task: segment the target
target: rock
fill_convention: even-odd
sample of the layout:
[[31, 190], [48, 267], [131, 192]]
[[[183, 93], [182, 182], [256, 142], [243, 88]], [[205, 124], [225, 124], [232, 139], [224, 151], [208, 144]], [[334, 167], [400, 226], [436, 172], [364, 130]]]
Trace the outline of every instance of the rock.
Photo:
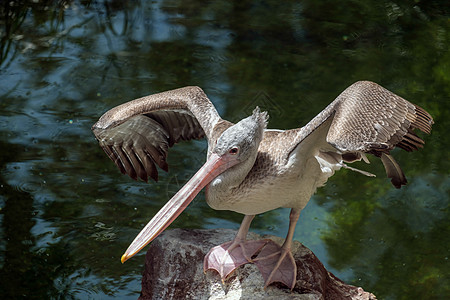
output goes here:
[[[342, 299], [373, 300], [377, 298], [372, 294], [364, 291], [360, 288], [346, 284], [325, 269], [323, 265], [311, 251], [296, 240], [293, 246], [293, 253], [297, 266], [297, 282], [292, 292], [282, 285], [271, 285], [264, 291], [264, 281], [255, 265], [249, 264], [240, 267], [223, 283], [215, 271], [210, 270], [203, 274], [203, 258], [212, 247], [233, 239], [237, 231], [229, 230], [195, 230], [175, 229], [166, 231], [153, 242], [147, 251], [144, 271], [142, 281], [142, 291], [139, 299], [212, 299], [216, 300], [221, 299], [306, 299], [310, 300], [327, 299]], [[268, 236], [262, 237], [253, 233], [249, 233], [248, 239], [270, 238], [281, 245], [284, 240], [278, 237]]]

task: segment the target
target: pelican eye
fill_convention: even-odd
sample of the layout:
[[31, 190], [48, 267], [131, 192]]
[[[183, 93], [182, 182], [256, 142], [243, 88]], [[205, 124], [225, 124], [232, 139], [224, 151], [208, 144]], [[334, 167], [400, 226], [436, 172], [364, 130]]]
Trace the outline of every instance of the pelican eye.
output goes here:
[[239, 148], [235, 147], [234, 147], [230, 149], [229, 152], [229, 153], [234, 155], [238, 153], [239, 152]]

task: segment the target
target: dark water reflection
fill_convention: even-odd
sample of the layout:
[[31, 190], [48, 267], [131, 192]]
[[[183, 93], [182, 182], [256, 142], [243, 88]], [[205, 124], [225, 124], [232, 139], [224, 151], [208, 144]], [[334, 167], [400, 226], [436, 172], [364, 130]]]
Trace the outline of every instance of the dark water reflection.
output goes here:
[[[175, 1], [8, 1], [1, 6], [0, 83], [0, 291], [7, 298], [136, 298], [139, 294], [143, 254], [121, 266], [120, 256], [142, 226], [203, 162], [206, 145], [202, 142], [178, 145], [170, 155], [171, 173], [162, 175], [159, 184], [136, 183], [119, 173], [97, 145], [89, 128], [104, 111], [127, 100], [160, 91], [188, 85], [199, 85], [206, 91], [224, 118], [234, 121], [246, 115], [258, 104], [269, 111], [271, 128], [293, 128], [305, 124], [352, 82], [363, 79], [373, 80], [427, 109], [437, 122], [424, 150], [413, 154], [396, 151], [395, 155], [408, 177], [409, 185], [401, 190], [394, 190], [384, 176], [382, 166], [376, 161], [369, 167], [379, 178], [369, 179], [354, 173], [341, 171], [316, 195], [302, 214], [295, 238], [309, 246], [338, 277], [375, 293], [381, 299], [444, 299], [450, 296], [450, 277], [449, 165], [448, 146], [450, 75], [450, 30], [448, 1], [372, 1], [237, 1], [229, 2]], [[200, 195], [172, 226], [195, 228], [239, 228], [240, 214], [212, 211]], [[287, 210], [278, 210], [257, 217], [252, 227], [257, 232], [284, 236], [288, 220]]]

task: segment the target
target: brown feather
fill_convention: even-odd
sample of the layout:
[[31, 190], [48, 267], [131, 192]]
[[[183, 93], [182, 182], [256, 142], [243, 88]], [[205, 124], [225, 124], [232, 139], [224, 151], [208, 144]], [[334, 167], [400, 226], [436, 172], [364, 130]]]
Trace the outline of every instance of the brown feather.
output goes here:
[[381, 156], [381, 160], [385, 168], [386, 172], [388, 178], [391, 178], [391, 183], [397, 188], [401, 188], [402, 185], [406, 185], [407, 181], [405, 176], [401, 168], [392, 156], [383, 153]]
[[221, 119], [214, 107], [202, 90], [197, 87], [187, 87], [140, 98], [120, 105], [106, 112], [92, 128], [95, 135], [100, 145], [122, 173], [127, 174], [134, 179], [140, 178], [146, 182], [149, 177], [157, 181], [158, 175], [156, 165], [168, 172], [167, 155], [170, 147], [182, 140], [200, 139], [207, 135], [211, 139], [212, 129]]
[[424, 141], [412, 131], [416, 128], [428, 134], [431, 132], [432, 118], [426, 111], [417, 105], [413, 104], [375, 83], [367, 81], [361, 81], [353, 84], [342, 92], [335, 100], [305, 126], [295, 140], [294, 148], [329, 118], [334, 117], [325, 140], [341, 153], [358, 152], [369, 153], [381, 158], [389, 176], [392, 176], [392, 183], [397, 187], [401, 186], [406, 180], [399, 166], [389, 154], [392, 149], [398, 147], [408, 151], [418, 150], [423, 147]]

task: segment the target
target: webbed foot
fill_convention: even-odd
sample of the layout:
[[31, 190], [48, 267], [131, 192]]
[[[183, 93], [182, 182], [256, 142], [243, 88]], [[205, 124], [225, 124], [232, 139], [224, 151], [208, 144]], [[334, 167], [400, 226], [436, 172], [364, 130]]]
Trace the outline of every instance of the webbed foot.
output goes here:
[[234, 240], [212, 248], [206, 255], [204, 259], [204, 270], [205, 272], [210, 269], [216, 270], [220, 275], [223, 281], [237, 268], [242, 265], [253, 262], [252, 257], [266, 245], [271, 240], [241, 241]]
[[297, 267], [290, 249], [288, 248], [281, 247], [273, 241], [269, 241], [253, 261], [260, 271], [265, 281], [265, 288], [272, 283], [276, 282], [280, 282], [284, 284], [292, 290], [294, 288], [296, 281]]

